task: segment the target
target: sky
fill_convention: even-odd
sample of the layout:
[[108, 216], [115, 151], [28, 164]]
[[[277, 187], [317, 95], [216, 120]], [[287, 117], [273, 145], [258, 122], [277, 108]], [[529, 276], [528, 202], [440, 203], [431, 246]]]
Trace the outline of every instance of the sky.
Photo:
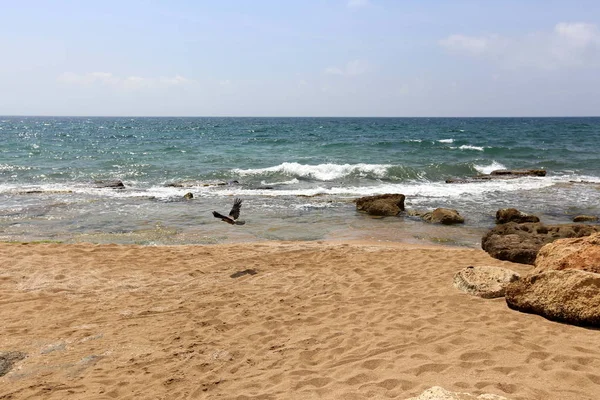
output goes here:
[[312, 116], [451, 117], [505, 116], [600, 116], [600, 0], [503, 0], [455, 1], [429, 0], [145, 0], [61, 1], [45, 0], [0, 0], [0, 115], [103, 116]]

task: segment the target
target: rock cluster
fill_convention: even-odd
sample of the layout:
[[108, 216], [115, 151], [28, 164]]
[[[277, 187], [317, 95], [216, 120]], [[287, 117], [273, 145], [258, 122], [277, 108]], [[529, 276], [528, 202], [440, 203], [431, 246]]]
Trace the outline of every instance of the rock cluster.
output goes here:
[[595, 232], [600, 232], [600, 227], [582, 224], [549, 225], [545, 225], [541, 223], [520, 223], [511, 222], [499, 225], [493, 228], [484, 235], [482, 239], [482, 248], [493, 257], [498, 259], [503, 260], [526, 264], [533, 264], [541, 247], [558, 239], [565, 238], [575, 238], [587, 236]]
[[546, 245], [540, 250], [535, 261], [535, 268], [527, 275], [507, 285], [505, 296], [507, 304], [510, 308], [525, 312], [541, 315], [549, 319], [579, 325], [600, 327], [600, 233], [593, 233], [589, 237], [561, 239]]

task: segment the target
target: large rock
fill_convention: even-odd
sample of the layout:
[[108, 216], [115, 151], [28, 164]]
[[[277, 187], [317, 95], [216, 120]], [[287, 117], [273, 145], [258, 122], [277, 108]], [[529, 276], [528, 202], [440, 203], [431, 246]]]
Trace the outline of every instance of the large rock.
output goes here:
[[597, 273], [600, 273], [600, 233], [595, 233], [586, 237], [557, 240], [544, 246], [539, 251], [535, 263], [535, 267], [532, 273], [538, 273], [549, 270], [555, 270], [574, 269]]
[[588, 215], [577, 215], [579, 216], [575, 216], [573, 219], [574, 222], [595, 222], [599, 220], [600, 219], [596, 216]]
[[501, 396], [493, 394], [482, 394], [477, 396], [469, 393], [457, 392], [452, 392], [438, 386], [435, 386], [428, 389], [422, 393], [417, 397], [412, 397], [405, 400], [509, 400], [508, 398]]
[[600, 274], [570, 269], [568, 270], [551, 270], [529, 275], [511, 283], [506, 287], [505, 299], [510, 308], [529, 313], [537, 314], [549, 319], [577, 325], [592, 326], [600, 327]]
[[358, 211], [365, 212], [370, 215], [383, 216], [395, 216], [404, 210], [404, 204], [405, 196], [402, 194], [384, 194], [380, 195], [363, 197], [355, 200], [356, 206]]
[[447, 225], [453, 224], [464, 223], [464, 218], [459, 214], [457, 210], [444, 208], [438, 208], [431, 212], [427, 212], [420, 217], [427, 222], [434, 223], [439, 223]]
[[486, 266], [470, 266], [461, 270], [455, 274], [453, 282], [455, 287], [469, 294], [485, 298], [495, 298], [504, 296], [506, 287], [509, 283], [519, 279], [519, 273], [502, 267]]
[[508, 208], [504, 209], [499, 209], [496, 213], [496, 224], [502, 224], [510, 222], [522, 223], [529, 222], [538, 222], [540, 221], [538, 217], [534, 215], [526, 214], [514, 208]]
[[600, 231], [599, 227], [581, 224], [547, 225], [539, 223], [528, 223], [518, 224], [510, 221], [509, 223], [498, 225], [485, 234], [482, 239], [482, 248], [494, 258], [525, 264], [534, 264], [537, 254], [541, 247], [558, 239], [565, 238], [571, 238], [588, 236], [593, 233]]

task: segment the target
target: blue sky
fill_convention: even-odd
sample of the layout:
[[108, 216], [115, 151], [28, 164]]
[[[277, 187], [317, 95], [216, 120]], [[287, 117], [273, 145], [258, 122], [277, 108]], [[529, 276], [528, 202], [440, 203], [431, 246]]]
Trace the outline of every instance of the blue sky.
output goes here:
[[477, 1], [308, 0], [188, 1], [56, 1], [0, 0], [0, 115], [231, 116], [559, 116], [600, 115], [600, 1], [483, 0]]

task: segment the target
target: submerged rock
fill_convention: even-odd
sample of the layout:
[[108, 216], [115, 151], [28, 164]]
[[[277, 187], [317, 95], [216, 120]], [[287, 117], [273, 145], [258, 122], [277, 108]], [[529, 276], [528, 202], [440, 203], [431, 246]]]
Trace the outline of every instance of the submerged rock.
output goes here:
[[402, 194], [382, 194], [384, 195], [368, 196], [355, 200], [357, 210], [361, 212], [365, 212], [370, 215], [381, 216], [395, 216], [404, 210], [404, 204], [405, 196]]
[[448, 183], [468, 183], [502, 179], [500, 180], [509, 179], [514, 179], [519, 178], [525, 176], [536, 176], [541, 177], [546, 176], [546, 171], [541, 169], [533, 169], [529, 170], [496, 170], [487, 175], [478, 175], [466, 178], [447, 179], [445, 182]]
[[506, 268], [490, 266], [469, 266], [456, 273], [454, 277], [453, 284], [456, 288], [472, 295], [484, 298], [495, 298], [504, 296], [506, 287], [509, 283], [519, 279], [519, 273]]
[[457, 210], [444, 208], [438, 208], [433, 211], [421, 215], [421, 217], [424, 221], [432, 223], [440, 223], [446, 225], [464, 223], [464, 219]]
[[584, 271], [570, 269], [568, 270], [551, 270], [529, 275], [511, 283], [507, 286], [505, 296], [507, 304], [510, 308], [524, 312], [537, 314], [549, 319], [579, 325], [600, 327], [600, 274]]
[[108, 188], [121, 189], [125, 188], [125, 186], [122, 181], [118, 180], [98, 180], [94, 182], [95, 187], [98, 188]]
[[526, 214], [514, 208], [507, 208], [505, 209], [499, 209], [496, 213], [496, 224], [502, 224], [510, 222], [522, 223], [529, 222], [540, 222], [539, 217], [534, 215]]
[[500, 170], [495, 170], [490, 173], [490, 175], [495, 176], [504, 176], [508, 175], [521, 176], [537, 176], [542, 177], [546, 176], [546, 170], [540, 169], [516, 169], [512, 170], [506, 169]]
[[573, 218], [574, 223], [575, 222], [594, 222], [599, 220], [600, 219], [596, 216], [588, 215], [579, 215]]

